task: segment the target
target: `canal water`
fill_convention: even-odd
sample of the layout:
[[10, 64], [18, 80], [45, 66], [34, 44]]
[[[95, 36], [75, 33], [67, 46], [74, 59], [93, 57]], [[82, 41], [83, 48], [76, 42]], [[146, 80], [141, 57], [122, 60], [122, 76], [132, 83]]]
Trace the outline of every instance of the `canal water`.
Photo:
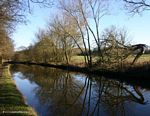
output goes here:
[[58, 69], [42, 67], [38, 66], [14, 65], [16, 66], [12, 66], [11, 71], [17, 87], [23, 95], [25, 99], [27, 104], [33, 107], [39, 116], [150, 116], [150, 90], [147, 88], [143, 88], [139, 86], [126, 84], [125, 82], [121, 82], [114, 80], [109, 79], [102, 76], [96, 77], [98, 76], [91, 76], [79, 73], [63, 71]]

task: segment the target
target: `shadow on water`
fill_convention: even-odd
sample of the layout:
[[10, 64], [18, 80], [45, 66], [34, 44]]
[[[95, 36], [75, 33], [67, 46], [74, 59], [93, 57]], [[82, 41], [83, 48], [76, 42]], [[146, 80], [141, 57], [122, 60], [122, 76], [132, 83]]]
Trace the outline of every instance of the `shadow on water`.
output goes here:
[[[115, 116], [142, 115], [146, 115], [150, 114], [149, 108], [148, 101], [146, 96], [150, 96], [150, 93], [145, 94], [150, 91], [141, 88], [135, 85], [134, 86], [125, 84], [115, 80], [107, 79], [102, 76], [100, 77], [88, 76], [78, 73], [66, 72], [58, 69], [35, 66], [27, 66], [23, 65], [19, 66], [17, 65], [12, 67], [12, 72], [18, 88], [21, 88], [22, 84], [17, 83], [17, 79], [20, 79], [20, 82], [27, 79], [30, 83], [26, 88], [32, 90], [32, 92], [22, 94], [27, 98], [26, 94], [34, 94], [34, 96], [31, 101], [31, 102], [27, 100], [28, 104], [34, 107], [37, 112], [41, 115], [50, 116], [48, 115], [77, 116], [84, 115], [89, 116], [93, 115], [98, 116], [102, 115], [105, 116]], [[31, 89], [33, 83], [37, 85]], [[35, 101], [39, 102], [33, 105], [34, 100]], [[24, 90], [20, 89], [22, 93]], [[143, 109], [137, 110], [143, 107]]]

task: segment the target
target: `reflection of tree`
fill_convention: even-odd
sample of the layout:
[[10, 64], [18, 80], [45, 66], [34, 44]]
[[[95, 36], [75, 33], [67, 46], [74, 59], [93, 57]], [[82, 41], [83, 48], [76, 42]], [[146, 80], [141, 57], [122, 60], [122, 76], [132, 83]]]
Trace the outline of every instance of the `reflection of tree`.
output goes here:
[[103, 77], [95, 77], [87, 76], [86, 79], [84, 75], [79, 75], [67, 72], [64, 72], [60, 70], [51, 68], [35, 67], [24, 67], [15, 70], [17, 71], [18, 70], [22, 72], [24, 76], [23, 77], [28, 79], [38, 84], [40, 86], [34, 91], [36, 92], [36, 96], [39, 98], [41, 105], [46, 105], [47, 110], [47, 114], [52, 113], [56, 115], [66, 115], [64, 116], [71, 115], [97, 115], [106, 114], [106, 110], [110, 115], [125, 115], [125, 114], [129, 109], [128, 110], [128, 105], [129, 103], [133, 104], [135, 103], [144, 104], [145, 102], [144, 97], [141, 92], [140, 88], [139, 88], [135, 86], [128, 86], [125, 84], [118, 81], [113, 80], [109, 80]]
[[[49, 86], [51, 87], [46, 89], [51, 91], [48, 91], [50, 92], [44, 90], [45, 87], [42, 86], [37, 92], [37, 94], [39, 97], [42, 103], [47, 103], [51, 100], [48, 100], [50, 97], [52, 102], [51, 102], [48, 109], [52, 111], [50, 112], [60, 113], [61, 115], [75, 115], [75, 114], [77, 115], [80, 109], [80, 99], [78, 99], [82, 94], [84, 86], [82, 86], [82, 84], [75, 80], [75, 79], [72, 75], [68, 73], [64, 73], [63, 75], [59, 75], [59, 78], [53, 78], [53, 83], [48, 83], [48, 82], [42, 85], [49, 84], [54, 86]], [[71, 114], [70, 113], [71, 111]]]
[[[103, 78], [104, 79], [100, 80], [103, 85], [99, 88], [96, 88], [97, 94], [96, 92], [97, 99], [95, 101], [95, 105], [94, 109], [92, 113], [93, 115], [97, 113], [98, 112], [100, 108], [99, 107], [101, 103], [111, 115], [125, 115], [126, 110], [129, 110], [126, 107], [128, 102], [132, 103], [133, 102], [142, 104], [146, 103], [144, 102], [144, 98], [138, 87], [131, 87], [117, 81], [112, 80], [108, 80]], [[101, 88], [101, 92], [100, 90]]]
[[[80, 107], [80, 99], [77, 98], [81, 96], [82, 96], [84, 89], [84, 85], [82, 85], [82, 83], [77, 80], [76, 79], [73, 74], [66, 73], [60, 70], [51, 68], [36, 67], [32, 67], [22, 66], [23, 67], [19, 67], [19, 69], [15, 69], [22, 72], [24, 76], [22, 77], [25, 77], [29, 79], [31, 81], [33, 81], [39, 85], [40, 87], [35, 90], [36, 91], [36, 95], [39, 97], [41, 104], [48, 104], [48, 110], [52, 112], [57, 112], [63, 115], [63, 114], [66, 115], [66, 114], [70, 115], [70, 110], [72, 113], [72, 115], [74, 115], [78, 113], [81, 108]], [[86, 84], [86, 80], [87, 80], [86, 78], [85, 82]]]

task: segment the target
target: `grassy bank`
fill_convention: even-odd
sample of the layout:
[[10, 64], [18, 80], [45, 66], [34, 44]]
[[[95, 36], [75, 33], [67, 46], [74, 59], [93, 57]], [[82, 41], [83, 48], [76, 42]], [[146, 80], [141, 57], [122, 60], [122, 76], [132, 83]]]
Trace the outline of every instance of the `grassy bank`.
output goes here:
[[[125, 58], [123, 66], [125, 68], [134, 67], [138, 67], [142, 65], [144, 65], [148, 63], [150, 63], [150, 54], [145, 54], [143, 55], [137, 60], [138, 61], [133, 64], [135, 65], [131, 65], [135, 57], [134, 55], [130, 55], [126, 60]], [[72, 65], [82, 67], [86, 66], [85, 65], [84, 60], [84, 56], [76, 56], [78, 55], [74, 56], [71, 58], [71, 60], [69, 64]], [[97, 63], [96, 62], [97, 57], [94, 57], [93, 55], [93, 64]], [[107, 66], [108, 64], [107, 68], [113, 69], [111, 66], [110, 68], [108, 63]], [[103, 65], [102, 67], [104, 67]], [[97, 68], [96, 66], [95, 68]]]
[[8, 67], [2, 67], [4, 68], [0, 68], [0, 116], [1, 114], [18, 115], [35, 116], [36, 114], [34, 110], [32, 108], [25, 104], [25, 102], [21, 94], [16, 87], [16, 86], [9, 72]]

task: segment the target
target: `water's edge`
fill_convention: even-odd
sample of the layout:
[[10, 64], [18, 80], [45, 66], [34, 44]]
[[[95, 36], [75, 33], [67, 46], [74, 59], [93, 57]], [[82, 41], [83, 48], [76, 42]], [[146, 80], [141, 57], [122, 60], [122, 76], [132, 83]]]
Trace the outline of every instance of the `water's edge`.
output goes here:
[[150, 66], [145, 67], [147, 68], [138, 67], [131, 69], [129, 69], [125, 71], [118, 71], [102, 70], [92, 70], [88, 68], [84, 67], [80, 67], [72, 65], [59, 65], [51, 64], [39, 63], [27, 62], [23, 62], [9, 61], [11, 62], [7, 62], [5, 63], [14, 64], [18, 64], [31, 65], [35, 65], [40, 66], [49, 67], [65, 70], [73, 72], [78, 72], [90, 75], [105, 76], [107, 78], [116, 79], [120, 81], [124, 81], [130, 84], [135, 84], [141, 86], [145, 88], [149, 88], [150, 86], [149, 84], [150, 82], [149, 74], [150, 70]]

